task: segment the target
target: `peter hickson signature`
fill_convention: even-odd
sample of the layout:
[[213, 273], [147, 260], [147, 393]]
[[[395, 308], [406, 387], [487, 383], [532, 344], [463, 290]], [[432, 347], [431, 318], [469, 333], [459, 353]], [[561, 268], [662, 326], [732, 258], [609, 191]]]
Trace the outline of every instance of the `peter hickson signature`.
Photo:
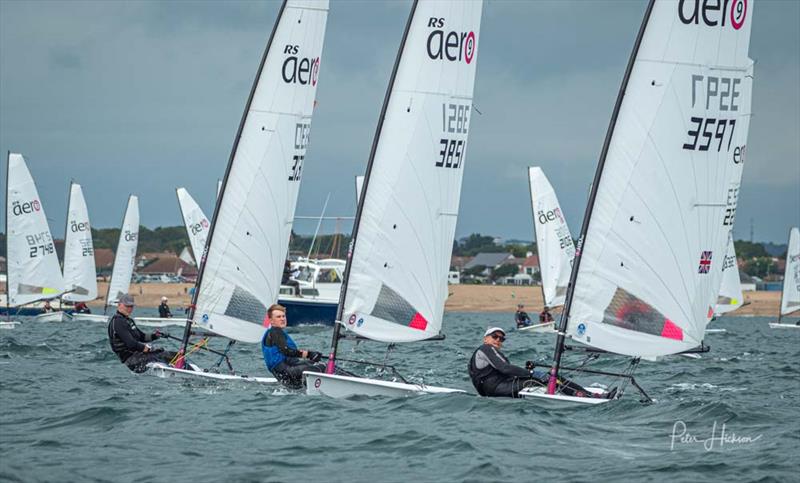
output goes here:
[[749, 436], [739, 436], [732, 432], [726, 432], [726, 427], [725, 423], [721, 423], [721, 431], [717, 435], [718, 423], [714, 421], [710, 437], [706, 438], [700, 438], [688, 432], [686, 424], [679, 420], [674, 423], [671, 438], [671, 445], [670, 449], [674, 450], [676, 443], [681, 444], [691, 444], [702, 443], [705, 450], [710, 451], [714, 449], [716, 444], [720, 449], [727, 445], [747, 444], [756, 442], [762, 438], [762, 433], [755, 437]]

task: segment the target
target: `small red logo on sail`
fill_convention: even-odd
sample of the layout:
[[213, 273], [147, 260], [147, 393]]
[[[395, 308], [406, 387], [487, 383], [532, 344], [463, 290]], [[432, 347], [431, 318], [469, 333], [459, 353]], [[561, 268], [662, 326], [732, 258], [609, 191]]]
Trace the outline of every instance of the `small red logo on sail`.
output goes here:
[[698, 272], [700, 274], [705, 274], [709, 273], [711, 267], [712, 255], [712, 251], [703, 251], [700, 258]]

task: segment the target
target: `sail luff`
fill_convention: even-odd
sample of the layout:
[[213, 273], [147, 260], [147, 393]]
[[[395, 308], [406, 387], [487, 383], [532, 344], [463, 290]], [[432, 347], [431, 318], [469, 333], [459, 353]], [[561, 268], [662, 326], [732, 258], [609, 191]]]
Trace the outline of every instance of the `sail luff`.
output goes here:
[[575, 285], [581, 261], [582, 248], [588, 230], [604, 167], [616, 124], [630, 77], [655, 1], [650, 0], [646, 10], [631, 54], [628, 61], [622, 83], [617, 97], [604, 141], [599, 160], [591, 187], [589, 197], [581, 227], [580, 235], [578, 239], [563, 312], [558, 324], [556, 345], [548, 386], [548, 394], [555, 394], [557, 378], [566, 337], [566, 331], [575, 290]]

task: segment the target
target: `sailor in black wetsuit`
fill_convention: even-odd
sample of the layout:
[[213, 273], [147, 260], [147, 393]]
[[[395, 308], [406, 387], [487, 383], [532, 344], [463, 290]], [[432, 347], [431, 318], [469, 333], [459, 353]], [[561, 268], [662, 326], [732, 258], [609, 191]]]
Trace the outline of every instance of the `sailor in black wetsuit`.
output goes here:
[[[547, 386], [549, 377], [546, 373], [534, 370], [533, 362], [528, 361], [525, 368], [512, 365], [506, 357], [499, 350], [505, 340], [505, 331], [498, 327], [493, 327], [485, 331], [483, 345], [476, 350], [470, 360], [468, 368], [470, 377], [474, 386], [480, 395], [491, 397], [517, 397], [520, 390], [530, 385]], [[564, 395], [583, 397], [592, 395], [577, 384], [567, 381], [560, 381], [560, 390]]]
[[127, 294], [120, 296], [117, 311], [111, 318], [108, 325], [108, 334], [111, 347], [123, 363], [133, 372], [141, 373], [146, 371], [148, 362], [164, 362], [168, 365], [177, 353], [154, 348], [147, 344], [161, 337], [160, 333], [145, 334], [137, 327], [134, 321], [130, 316], [134, 308], [134, 300], [133, 296]]
[[161, 302], [158, 308], [160, 318], [171, 318], [172, 316], [170, 309], [168, 305], [168, 298], [162, 295]]
[[528, 314], [524, 310], [524, 304], [518, 304], [516, 313], [515, 314], [515, 320], [517, 328], [520, 328], [528, 326], [532, 324], [531, 320]]
[[304, 384], [303, 371], [324, 372], [325, 368], [323, 364], [314, 364], [320, 361], [321, 355], [318, 351], [299, 350], [294, 341], [282, 330], [287, 326], [286, 310], [282, 305], [274, 304], [268, 308], [267, 316], [270, 327], [265, 333], [261, 340], [262, 351], [265, 363], [272, 374], [284, 385], [293, 389], [301, 389]]

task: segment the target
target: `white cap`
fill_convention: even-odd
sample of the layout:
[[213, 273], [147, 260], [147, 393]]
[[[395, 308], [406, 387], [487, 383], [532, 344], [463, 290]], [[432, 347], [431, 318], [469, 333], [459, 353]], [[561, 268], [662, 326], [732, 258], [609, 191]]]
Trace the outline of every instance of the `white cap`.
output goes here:
[[162, 296], [161, 299], [162, 303], [164, 301], [166, 301], [169, 299], [166, 296]]
[[501, 332], [505, 337], [506, 333], [505, 330], [499, 327], [491, 327], [484, 333], [484, 337], [489, 336], [494, 333], [497, 332]]

